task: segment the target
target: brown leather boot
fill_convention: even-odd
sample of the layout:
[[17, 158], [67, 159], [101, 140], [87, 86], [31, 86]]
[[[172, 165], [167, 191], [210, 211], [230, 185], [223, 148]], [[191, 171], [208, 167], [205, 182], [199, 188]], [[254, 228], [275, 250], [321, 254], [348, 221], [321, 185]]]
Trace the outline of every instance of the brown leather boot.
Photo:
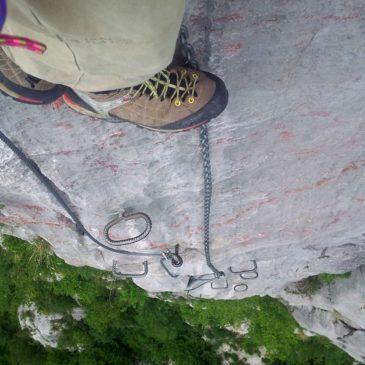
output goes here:
[[218, 116], [226, 107], [228, 100], [228, 93], [224, 83], [221, 79], [211, 73], [192, 70], [180, 67], [169, 70], [164, 70], [158, 73], [152, 78], [137, 86], [105, 93], [87, 93], [69, 89], [64, 93], [64, 101], [72, 108], [81, 113], [115, 122], [126, 121], [151, 130], [170, 132], [184, 131], [201, 125]]
[[52, 102], [61, 96], [64, 90], [64, 87], [44, 81], [29, 75], [24, 72], [14, 63], [10, 59], [0, 47], [0, 91], [7, 96], [9, 96], [18, 101], [31, 104], [47, 104]]

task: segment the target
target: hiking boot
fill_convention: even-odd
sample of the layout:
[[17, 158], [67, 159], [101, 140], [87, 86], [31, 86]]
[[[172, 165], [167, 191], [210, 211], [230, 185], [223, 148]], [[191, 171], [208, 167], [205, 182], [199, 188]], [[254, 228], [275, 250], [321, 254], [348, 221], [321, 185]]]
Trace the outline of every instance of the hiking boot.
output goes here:
[[64, 87], [44, 81], [27, 74], [23, 71], [14, 63], [10, 59], [5, 53], [3, 49], [0, 48], [0, 90], [4, 95], [12, 97], [14, 100], [25, 103], [34, 104], [47, 104], [52, 102], [61, 96], [64, 90]]
[[129, 88], [102, 93], [88, 93], [75, 90], [67, 89], [63, 97], [66, 104], [78, 112], [94, 117], [107, 119], [116, 122], [126, 121], [145, 128], [158, 131], [174, 132], [187, 130], [201, 125], [218, 116], [226, 107], [228, 100], [228, 93], [224, 83], [221, 79], [211, 73], [192, 70], [180, 67], [169, 70], [163, 70], [150, 79], [139, 85]]

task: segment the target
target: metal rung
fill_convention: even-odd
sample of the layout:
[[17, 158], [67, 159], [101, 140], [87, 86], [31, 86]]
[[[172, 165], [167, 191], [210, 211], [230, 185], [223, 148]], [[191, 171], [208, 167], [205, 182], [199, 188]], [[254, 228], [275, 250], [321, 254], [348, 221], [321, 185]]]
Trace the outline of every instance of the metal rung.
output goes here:
[[137, 278], [146, 277], [148, 273], [148, 262], [146, 261], [143, 262], [144, 273], [133, 274], [131, 273], [126, 273], [118, 272], [117, 269], [117, 263], [114, 259], [112, 267], [112, 271], [115, 277], [120, 278]]
[[225, 278], [224, 277], [224, 282], [223, 286], [214, 286], [214, 282], [215, 283], [219, 282], [220, 278], [218, 278], [212, 281], [211, 282], [211, 288], [215, 290], [227, 289], [229, 285], [228, 282], [229, 281]]
[[245, 272], [240, 274], [240, 277], [245, 280], [250, 280], [258, 278], [258, 272]]
[[229, 271], [234, 274], [239, 274], [242, 279], [246, 280], [250, 280], [258, 278], [259, 275], [257, 270], [258, 268], [256, 260], [252, 260], [254, 266], [252, 269], [236, 271], [231, 268], [233, 267], [229, 267]]
[[251, 272], [257, 272], [257, 264], [256, 260], [251, 260], [253, 263], [254, 264], [254, 268], [253, 269], [245, 270], [235, 271], [232, 269], [232, 265], [231, 267], [229, 267], [230, 272], [236, 274], [246, 273]]

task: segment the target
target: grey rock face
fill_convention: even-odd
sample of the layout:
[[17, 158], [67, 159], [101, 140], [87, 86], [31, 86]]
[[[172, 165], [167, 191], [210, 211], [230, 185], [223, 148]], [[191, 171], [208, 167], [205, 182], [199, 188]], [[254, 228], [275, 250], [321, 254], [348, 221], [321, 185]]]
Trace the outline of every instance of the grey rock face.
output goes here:
[[356, 359], [364, 363], [365, 359], [365, 266], [363, 266], [353, 272], [350, 278], [346, 279], [338, 279], [328, 285], [324, 286], [314, 294], [310, 296], [294, 295], [292, 290], [286, 290], [280, 295], [284, 300], [292, 306], [292, 314], [301, 326], [313, 332], [327, 337], [335, 344], [343, 349]]
[[[64, 314], [58, 313], [45, 314], [38, 309], [35, 303], [27, 303], [18, 307], [18, 318], [21, 329], [28, 331], [30, 336], [36, 341], [40, 343], [45, 347], [57, 348], [60, 336], [65, 327], [64, 320]], [[70, 313], [74, 321], [80, 321], [86, 317], [85, 312], [83, 308], [75, 307]], [[77, 345], [73, 348], [66, 347], [66, 350], [73, 351], [82, 351], [82, 345]]]
[[62, 314], [51, 314], [47, 315], [40, 312], [38, 310], [34, 303], [23, 305], [18, 308], [18, 317], [21, 328], [28, 330], [31, 337], [36, 341], [40, 342], [44, 347], [48, 347], [57, 348], [58, 344], [58, 339], [60, 335], [60, 329], [55, 329], [54, 324], [59, 321], [63, 318]]
[[[225, 113], [210, 124], [211, 155], [214, 180], [211, 225], [212, 255], [215, 265], [226, 272], [229, 288], [216, 291], [207, 284], [189, 294], [196, 296], [237, 299], [255, 295], [279, 295], [288, 284], [322, 272], [339, 273], [354, 270], [365, 262], [365, 173], [365, 122], [365, 71], [364, 4], [363, 0], [245, 1], [207, 1], [189, 0], [186, 19], [200, 63], [224, 79], [230, 92], [230, 103]], [[210, 273], [205, 261], [202, 240], [202, 168], [197, 131], [172, 135], [150, 132], [125, 124], [110, 124], [77, 114], [63, 106], [31, 107], [0, 97], [1, 129], [31, 157], [67, 197], [89, 231], [101, 241], [104, 226], [115, 212], [127, 207], [147, 213], [153, 220], [153, 230], [147, 239], [134, 245], [134, 249], [159, 251], [179, 244], [185, 264], [175, 272], [181, 275], [174, 280], [162, 268], [157, 258], [149, 260], [149, 272], [146, 278], [135, 279], [136, 284], [149, 291], [172, 291], [183, 294], [190, 275]], [[89, 240], [78, 235], [67, 214], [7, 147], [0, 143], [0, 200], [5, 206], [1, 211], [0, 222], [6, 224], [6, 231], [25, 238], [38, 235], [51, 243], [57, 255], [72, 265], [85, 265], [110, 270], [114, 259], [122, 272], [141, 272], [143, 258], [118, 255], [99, 248]], [[231, 265], [234, 270], [252, 269], [253, 259], [258, 263], [258, 278], [245, 280], [227, 270]], [[138, 222], [131, 222], [113, 233], [124, 238], [137, 232], [141, 228]], [[246, 283], [249, 288], [243, 292], [234, 291], [234, 285]]]

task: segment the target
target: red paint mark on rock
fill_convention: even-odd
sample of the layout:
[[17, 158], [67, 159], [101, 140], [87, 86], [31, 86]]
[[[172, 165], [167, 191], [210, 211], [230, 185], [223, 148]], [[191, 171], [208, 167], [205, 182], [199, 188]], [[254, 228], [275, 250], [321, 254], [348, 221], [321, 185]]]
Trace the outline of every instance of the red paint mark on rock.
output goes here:
[[118, 149], [122, 147], [121, 140], [121, 139], [127, 135], [127, 134], [123, 129], [119, 129], [109, 136], [104, 138], [101, 141], [98, 145], [100, 149], [110, 148], [114, 149]]
[[287, 141], [291, 140], [294, 136], [294, 134], [292, 132], [288, 131], [282, 131], [280, 134], [281, 139], [285, 141]]
[[339, 211], [334, 214], [333, 214], [329, 217], [330, 219], [330, 221], [328, 225], [329, 226], [338, 224], [345, 215], [347, 213], [344, 211]]
[[321, 188], [321, 187], [326, 185], [335, 180], [334, 176], [330, 178], [324, 178], [311, 185], [309, 185], [285, 191], [284, 195], [289, 196], [298, 193], [300, 193], [312, 190], [316, 188]]
[[230, 55], [235, 55], [242, 47], [242, 43], [236, 43], [228, 45], [225, 49], [226, 53], [228, 53]]
[[357, 197], [353, 199], [355, 201], [359, 203], [364, 203], [365, 202], [365, 198], [359, 198]]
[[278, 201], [277, 200], [277, 199], [273, 197], [265, 199], [263, 201], [259, 202], [259, 206], [261, 206], [267, 204], [272, 204]]
[[325, 16], [320, 19], [324, 20], [331, 21], [343, 21], [356, 20], [360, 19], [360, 14], [356, 12], [349, 15], [343, 16], [331, 15]]
[[74, 227], [75, 224], [74, 223], [71, 219], [66, 216], [62, 214], [59, 214], [58, 217], [57, 217], [60, 224], [61, 225], [67, 227]]
[[107, 169], [110, 169], [113, 173], [115, 176], [118, 173], [119, 167], [117, 164], [113, 164], [103, 160], [96, 160], [95, 163], [100, 166]]
[[191, 228], [188, 232], [188, 237], [191, 238], [192, 236], [196, 234], [200, 234], [202, 233], [204, 228], [202, 227], [204, 226], [197, 226], [199, 227]]
[[197, 15], [194, 15], [190, 16], [190, 21], [193, 25], [205, 22], [206, 17], [205, 19], [203, 16]]
[[62, 122], [60, 123], [56, 123], [56, 127], [62, 128], [66, 130], [74, 129], [73, 128], [73, 127], [70, 123], [66, 122]]
[[296, 155], [297, 158], [298, 156], [298, 159], [303, 159], [313, 157], [317, 155], [320, 151], [320, 149], [318, 148], [308, 148], [297, 152]]
[[345, 173], [351, 171], [357, 170], [359, 167], [355, 162], [351, 162], [342, 169], [341, 173]]
[[277, 123], [274, 127], [274, 129], [278, 130], [282, 130], [286, 128], [286, 125], [283, 123]]
[[128, 134], [123, 130], [121, 129], [113, 133], [110, 137], [111, 138], [120, 138], [125, 136]]
[[189, 222], [189, 218], [186, 214], [181, 221], [182, 222], [171, 224], [171, 228], [179, 228], [185, 225]]
[[236, 12], [238, 13], [233, 13], [222, 17], [216, 18], [213, 19], [213, 22], [218, 23], [236, 22], [240, 22], [244, 21], [245, 18], [243, 14]]
[[59, 223], [38, 221], [33, 219], [29, 219], [24, 217], [18, 216], [17, 217], [13, 216], [0, 216], [0, 223], [11, 225], [46, 225], [50, 227], [62, 227], [63, 225]]
[[348, 164], [342, 169], [341, 174], [344, 174], [348, 172], [357, 170], [361, 167], [365, 166], [365, 159], [363, 159], [361, 160], [353, 161]]
[[256, 234], [245, 234], [239, 237], [238, 238], [238, 242], [236, 243], [243, 245], [247, 245], [251, 243], [253, 239], [260, 239], [268, 237], [268, 233], [266, 232], [260, 232]]
[[152, 249], [166, 249], [171, 247], [173, 245], [171, 245], [164, 243], [152, 241], [152, 242], [149, 243], [149, 247]]
[[127, 237], [116, 232], [110, 231], [109, 232], [109, 236], [112, 240], [116, 241], [120, 241], [128, 238], [130, 237]]
[[100, 123], [100, 119], [95, 117], [89, 116], [88, 119], [88, 121], [94, 124], [95, 123]]
[[250, 243], [251, 241], [251, 236], [247, 234], [244, 234], [244, 235], [238, 238], [238, 242], [237, 243], [241, 245], [246, 245]]
[[296, 188], [289, 190], [285, 191], [285, 195], [288, 196], [293, 194], [298, 193], [304, 192], [312, 189], [312, 186], [303, 186], [305, 187]]
[[217, 229], [229, 225], [234, 224], [242, 217], [246, 214], [252, 211], [260, 209], [263, 206], [267, 204], [273, 204], [277, 202], [277, 198], [272, 197], [268, 197], [264, 199], [263, 200], [254, 202], [241, 209], [232, 217], [221, 222], [216, 223], [212, 225], [212, 228]]
[[57, 155], [69, 156], [72, 152], [75, 152], [71, 150], [63, 150], [58, 152], [57, 151]]
[[176, 133], [167, 133], [165, 137], [165, 142], [167, 142], [174, 139], [176, 137]]
[[315, 187], [318, 188], [323, 186], [326, 185], [334, 180], [334, 178], [324, 178], [320, 180], [315, 183]]
[[239, 141], [243, 138], [239, 137], [231, 137], [227, 138], [219, 138], [213, 141], [213, 144], [219, 145], [222, 144], [231, 144]]
[[335, 219], [334, 217], [330, 223], [330, 225], [332, 225], [337, 224], [340, 220], [340, 218], [339, 217], [335, 217]]
[[344, 143], [344, 146], [351, 148], [355, 146], [360, 142], [363, 142], [363, 139], [360, 131], [357, 131], [357, 132], [353, 134], [351, 138]]
[[24, 206], [25, 208], [37, 213], [40, 213], [46, 209], [37, 205], [28, 204], [24, 204]]
[[314, 14], [312, 14], [306, 15], [301, 18], [305, 19], [313, 19], [317, 20], [334, 21], [352, 21], [361, 19], [361, 17], [360, 13], [356, 12], [351, 13], [353, 14], [345, 15], [336, 15], [332, 14], [324, 16], [318, 16]]

